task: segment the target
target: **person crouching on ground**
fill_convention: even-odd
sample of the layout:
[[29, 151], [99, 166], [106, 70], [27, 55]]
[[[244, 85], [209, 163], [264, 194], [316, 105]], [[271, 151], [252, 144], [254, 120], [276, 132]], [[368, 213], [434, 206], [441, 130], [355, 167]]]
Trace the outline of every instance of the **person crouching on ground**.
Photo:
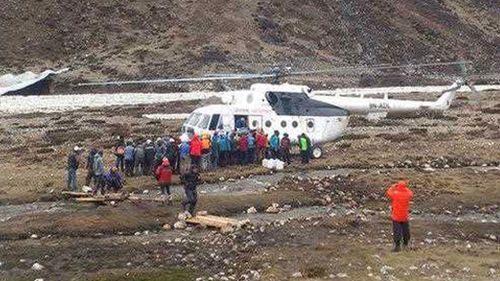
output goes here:
[[407, 183], [404, 181], [399, 181], [399, 182], [389, 187], [386, 193], [387, 197], [391, 200], [392, 204], [392, 210], [391, 214], [393, 225], [393, 233], [394, 247], [393, 251], [396, 252], [400, 251], [400, 246], [401, 238], [403, 241], [403, 250], [407, 247], [410, 239], [409, 218], [409, 206], [413, 196], [413, 192], [407, 187]]
[[162, 195], [166, 195], [170, 196], [171, 194], [170, 188], [172, 177], [172, 172], [170, 166], [170, 161], [166, 158], [162, 160], [162, 164], [156, 169], [155, 174], [157, 178], [158, 182], [160, 186], [160, 190]]
[[[194, 215], [195, 208], [197, 203], [197, 191], [196, 189], [198, 184], [199, 178], [199, 171], [197, 165], [192, 165], [189, 172], [181, 176], [181, 180], [184, 185], [185, 192], [186, 198], [182, 203], [183, 210], [185, 211], [187, 210], [191, 216]], [[188, 206], [189, 204], [189, 208], [185, 208]]]
[[119, 191], [123, 188], [123, 181], [124, 183], [123, 176], [118, 172], [118, 168], [114, 167], [111, 167], [109, 171], [104, 174], [104, 178], [106, 189], [115, 193]]

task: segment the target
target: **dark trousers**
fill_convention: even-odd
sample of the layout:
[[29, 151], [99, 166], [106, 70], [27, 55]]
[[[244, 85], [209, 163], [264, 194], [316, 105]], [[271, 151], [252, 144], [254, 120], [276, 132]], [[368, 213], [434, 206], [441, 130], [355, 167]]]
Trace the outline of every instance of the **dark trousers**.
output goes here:
[[195, 156], [191, 155], [191, 164], [193, 165], [197, 165], [195, 166], [200, 167], [201, 163], [201, 156]]
[[230, 152], [228, 151], [220, 151], [220, 165], [223, 167], [230, 164]]
[[186, 198], [182, 203], [183, 210], [186, 211], [186, 207], [189, 205], [188, 209], [187, 209], [191, 215], [194, 215], [194, 211], [197, 203], [197, 193], [196, 189], [185, 187], [185, 190]]
[[102, 175], [97, 175], [95, 176], [95, 180], [96, 186], [95, 184], [94, 194], [97, 194], [100, 190], [100, 192], [103, 196], [105, 193], [105, 183], [104, 176]]
[[272, 159], [280, 159], [280, 154], [279, 150], [271, 149], [271, 155]]
[[291, 162], [290, 150], [288, 149], [283, 149], [282, 154], [283, 162], [286, 162], [288, 164], [292, 163]]
[[305, 150], [301, 150], [300, 154], [301, 154], [302, 163], [305, 164], [309, 163], [309, 158], [310, 156], [309, 151]]
[[255, 152], [255, 148], [249, 148], [248, 151], [248, 160], [247, 162], [251, 164], [254, 164], [255, 162], [255, 158], [256, 154]]
[[164, 194], [171, 195], [170, 186], [169, 184], [165, 183], [160, 183], [160, 186], [161, 194]]
[[401, 222], [393, 221], [393, 237], [394, 243], [396, 247], [399, 247], [400, 245], [401, 240], [403, 240], [403, 245], [406, 246], [408, 245], [410, 238], [410, 233], [409, 222]]
[[247, 164], [247, 157], [248, 151], [239, 151], [238, 156], [238, 161], [240, 165], [244, 165]]
[[87, 172], [85, 184], [87, 186], [91, 186], [92, 181], [94, 181], [94, 185], [95, 185], [95, 181], [94, 174], [92, 169], [88, 169]]
[[153, 161], [155, 160], [151, 159], [146, 159], [144, 163], [144, 175], [151, 175], [153, 168]]
[[134, 170], [133, 172], [134, 168], [134, 160], [125, 160], [125, 174], [128, 176], [133, 176]]
[[116, 157], [116, 161], [115, 165], [117, 169], [121, 170], [122, 172], [125, 171], [124, 168], [124, 156], [122, 155], [117, 155]]

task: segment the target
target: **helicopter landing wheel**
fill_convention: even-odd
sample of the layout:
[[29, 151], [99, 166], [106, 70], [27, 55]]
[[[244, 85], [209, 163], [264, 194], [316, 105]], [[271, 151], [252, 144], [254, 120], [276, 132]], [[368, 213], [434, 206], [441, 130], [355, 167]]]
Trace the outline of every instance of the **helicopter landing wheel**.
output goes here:
[[323, 153], [322, 148], [319, 146], [314, 145], [312, 148], [312, 153], [311, 153], [313, 158], [316, 159], [318, 159], [322, 157]]

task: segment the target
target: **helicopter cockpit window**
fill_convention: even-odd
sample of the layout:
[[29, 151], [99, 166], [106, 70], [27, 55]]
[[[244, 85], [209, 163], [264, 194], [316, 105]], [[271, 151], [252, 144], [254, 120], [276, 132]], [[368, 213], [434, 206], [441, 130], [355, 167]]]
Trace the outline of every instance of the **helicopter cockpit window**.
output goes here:
[[220, 114], [214, 114], [212, 117], [212, 118], [210, 122], [209, 130], [216, 130], [217, 128], [218, 123], [219, 125]]
[[187, 124], [192, 126], [196, 126], [198, 123], [202, 114], [200, 113], [192, 113], [188, 118], [186, 121]]
[[199, 128], [206, 129], [208, 128], [210, 121], [210, 119], [211, 115], [203, 114], [203, 116], [202, 116], [200, 121], [198, 125], [197, 125]]

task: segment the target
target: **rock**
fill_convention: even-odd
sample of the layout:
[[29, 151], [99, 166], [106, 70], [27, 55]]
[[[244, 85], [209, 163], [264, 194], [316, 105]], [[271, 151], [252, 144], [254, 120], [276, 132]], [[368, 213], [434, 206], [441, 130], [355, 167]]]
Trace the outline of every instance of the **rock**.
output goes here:
[[302, 278], [303, 276], [301, 272], [296, 272], [292, 274], [292, 278]]
[[39, 271], [45, 269], [45, 267], [39, 263], [37, 262], [33, 264], [31, 268], [32, 270]]
[[279, 213], [279, 207], [278, 209], [279, 205], [277, 203], [273, 203], [272, 206], [271, 206], [266, 209], [266, 213]]
[[32, 239], [38, 239], [39, 238], [38, 235], [34, 234], [33, 234], [29, 237]]
[[143, 233], [139, 232], [135, 232], [134, 234], [135, 236], [139, 236]]
[[208, 215], [208, 212], [206, 211], [200, 211], [195, 214], [197, 215], [204, 216]]
[[83, 186], [82, 189], [83, 192], [86, 193], [91, 193], [93, 191], [91, 187], [87, 186]]
[[496, 274], [496, 270], [493, 268], [489, 268], [489, 274], [491, 275], [495, 275]]
[[380, 269], [380, 271], [381, 273], [385, 275], [386, 275], [390, 272], [388, 271], [392, 271], [395, 269], [389, 266], [385, 265]]
[[172, 229], [172, 226], [168, 224], [164, 224], [162, 228], [163, 228], [163, 229], [168, 231]]
[[117, 205], [116, 201], [111, 201], [110, 204], [111, 206], [116, 207]]
[[338, 273], [336, 276], [339, 278], [345, 278], [349, 276], [345, 273]]
[[125, 265], [129, 267], [133, 265], [131, 264], [133, 263], [129, 262]]
[[418, 269], [418, 267], [414, 266], [410, 266], [409, 269], [413, 271]]
[[33, 281], [44, 281], [44, 279], [42, 278], [37, 278]]
[[230, 225], [226, 225], [222, 227], [221, 226], [220, 232], [224, 234], [230, 233], [234, 231], [234, 228]]
[[0, 267], [2, 267], [4, 263], [0, 261]]
[[248, 208], [246, 212], [248, 213], [246, 214], [256, 214], [257, 212], [256, 208], [252, 206], [253, 207]]
[[147, 189], [143, 191], [143, 194], [148, 194], [149, 193], [149, 189], [148, 191]]
[[178, 221], [174, 224], [174, 228], [177, 229], [185, 229], [187, 226], [186, 222], [184, 220], [180, 220]]
[[178, 220], [181, 221], [185, 221], [188, 217], [186, 213], [187, 212], [182, 212], [184, 213], [179, 213], [178, 216]]

